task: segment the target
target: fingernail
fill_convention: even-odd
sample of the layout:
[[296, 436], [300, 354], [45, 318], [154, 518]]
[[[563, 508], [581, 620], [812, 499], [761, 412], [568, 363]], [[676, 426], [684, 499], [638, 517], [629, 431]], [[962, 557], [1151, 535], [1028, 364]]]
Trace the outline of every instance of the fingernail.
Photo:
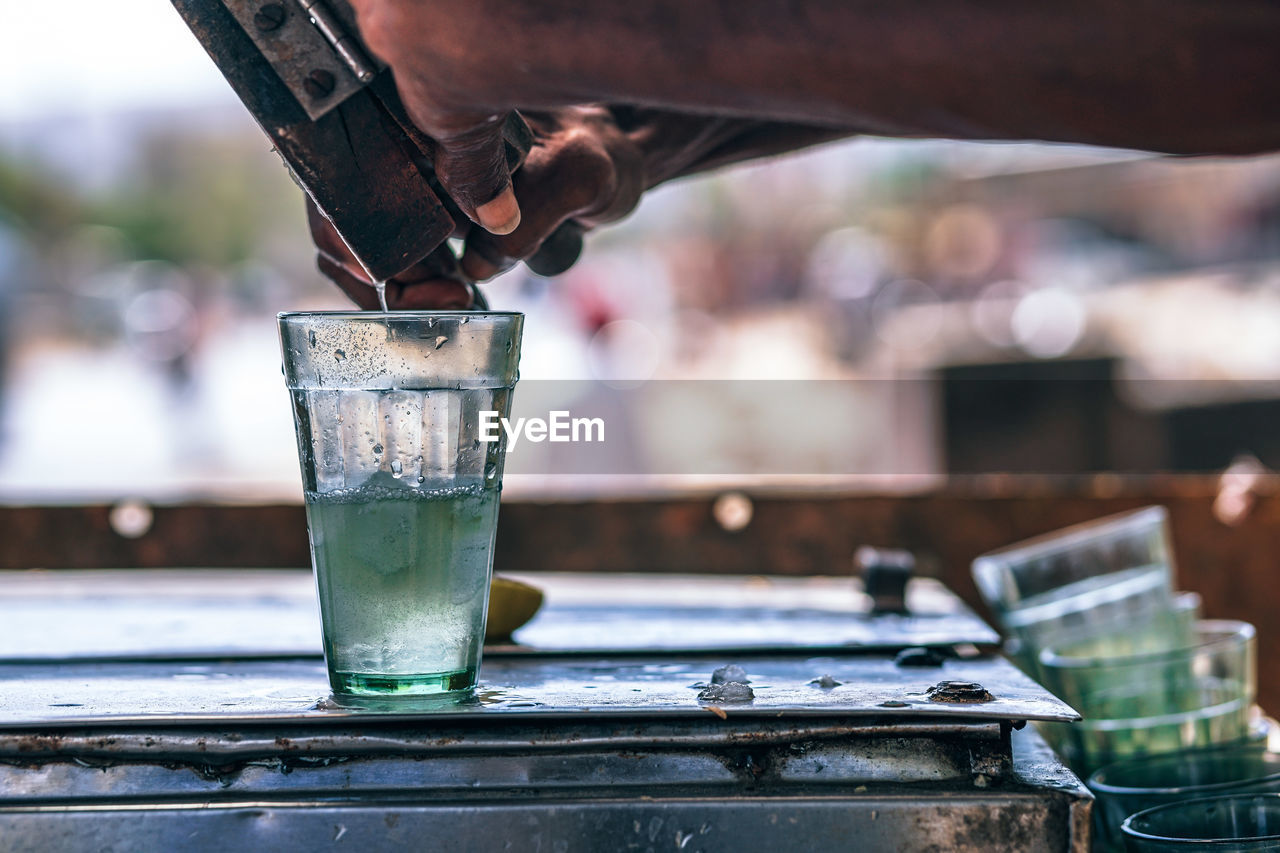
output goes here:
[[460, 265], [464, 274], [472, 281], [482, 281], [490, 278], [499, 272], [499, 267], [480, 257], [474, 252], [468, 252], [461, 260]]
[[477, 208], [476, 213], [480, 224], [487, 230], [496, 235], [504, 235], [509, 234], [517, 228], [521, 220], [521, 213], [512, 188], [508, 187], [501, 195]]

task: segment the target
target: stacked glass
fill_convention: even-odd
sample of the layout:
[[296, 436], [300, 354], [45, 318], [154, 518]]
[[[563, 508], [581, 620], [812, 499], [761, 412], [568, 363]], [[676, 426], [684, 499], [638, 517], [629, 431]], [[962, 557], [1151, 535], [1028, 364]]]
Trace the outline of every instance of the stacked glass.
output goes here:
[[1083, 722], [1061, 725], [1055, 744], [1065, 761], [1082, 775], [1120, 760], [1143, 755], [1157, 755], [1242, 740], [1248, 736], [1249, 718], [1256, 692], [1255, 633], [1253, 626], [1243, 622], [1204, 620], [1195, 623], [1195, 637], [1163, 649], [1133, 643], [1131, 637], [1117, 634], [1044, 649], [1040, 655], [1040, 670], [1045, 686], [1081, 713]]
[[1125, 849], [1131, 853], [1155, 853], [1159, 851], [1216, 851], [1220, 853], [1242, 853], [1246, 851], [1280, 851], [1280, 793], [1244, 793], [1168, 804], [1136, 813], [1125, 820], [1122, 829]]
[[1053, 644], [1142, 628], [1150, 646], [1171, 645], [1184, 638], [1176, 634], [1181, 623], [1168, 617], [1175, 612], [1174, 571], [1166, 510], [1162, 507], [1148, 507], [1057, 531], [980, 556], [973, 563], [973, 574], [978, 590], [995, 615], [1009, 640], [1008, 652], [1029, 674], [1038, 675], [1038, 652]]
[[[1096, 798], [1095, 809], [1099, 846], [1105, 849], [1122, 849], [1121, 826], [1130, 815], [1161, 806], [1206, 798], [1247, 793], [1280, 793], [1280, 755], [1264, 751], [1257, 742], [1187, 751], [1163, 756], [1126, 760], [1098, 770], [1087, 781]], [[1213, 830], [1207, 825], [1196, 832], [1202, 835]], [[1152, 826], [1143, 819], [1137, 823], [1143, 827]]]
[[[1195, 774], [1196, 750], [1232, 744], [1256, 757], [1265, 749], [1250, 723], [1256, 691], [1255, 631], [1243, 622], [1200, 620], [1198, 595], [1174, 592], [1175, 571], [1166, 510], [1150, 507], [1061, 530], [981, 556], [972, 565], [977, 587], [1007, 634], [1009, 655], [1026, 671], [1082, 714], [1083, 722], [1043, 726], [1042, 731], [1067, 764], [1083, 777], [1116, 761], [1152, 762], [1144, 788], [1181, 788]], [[1099, 788], [1098, 829], [1103, 848], [1119, 849], [1120, 824], [1130, 813], [1165, 800], [1104, 797]], [[1257, 777], [1258, 766], [1242, 760], [1219, 762], [1213, 784], [1232, 784]], [[1155, 757], [1175, 753], [1187, 763]]]

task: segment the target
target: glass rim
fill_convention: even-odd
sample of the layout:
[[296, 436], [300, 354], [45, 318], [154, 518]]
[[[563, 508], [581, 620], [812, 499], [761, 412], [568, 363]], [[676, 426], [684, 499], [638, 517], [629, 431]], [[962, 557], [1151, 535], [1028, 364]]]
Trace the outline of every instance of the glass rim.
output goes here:
[[[1229, 791], [1232, 787], [1263, 783], [1280, 779], [1280, 753], [1272, 753], [1249, 742], [1200, 750], [1193, 750], [1161, 756], [1145, 756], [1140, 759], [1127, 759], [1115, 762], [1098, 769], [1088, 779], [1088, 787], [1098, 793], [1110, 796], [1174, 796], [1187, 791], [1207, 792], [1203, 798], [1209, 798], [1213, 791]], [[1275, 772], [1249, 778], [1204, 784], [1195, 784], [1171, 786], [1137, 786], [1114, 784], [1098, 779], [1100, 774], [1129, 765], [1140, 766], [1146, 764], [1174, 763], [1201, 756], [1211, 758], [1217, 756], [1232, 757], [1243, 756], [1275, 756]]]
[[1245, 842], [1251, 843], [1258, 842], [1280, 841], [1280, 833], [1230, 837], [1193, 838], [1152, 834], [1135, 828], [1130, 824], [1137, 818], [1149, 818], [1153, 813], [1167, 811], [1211, 803], [1222, 803], [1261, 799], [1270, 800], [1280, 806], [1280, 793], [1255, 792], [1212, 796], [1161, 804], [1135, 813], [1126, 818], [1121, 826], [1122, 833], [1138, 840], [1160, 843], [1171, 846], [1196, 845], [1220, 845], [1225, 848], [1229, 845]]
[[[1256, 627], [1250, 623], [1239, 620], [1196, 620], [1193, 626], [1197, 639], [1193, 643], [1161, 651], [1106, 657], [1059, 654], [1052, 645], [1041, 649], [1037, 657], [1039, 665], [1062, 670], [1078, 670], [1100, 667], [1115, 668], [1176, 661], [1191, 652], [1202, 651], [1211, 653], [1230, 649], [1256, 640]], [[1203, 635], [1213, 635], [1206, 639]]]
[[1070, 723], [1077, 731], [1090, 735], [1112, 736], [1127, 732], [1144, 731], [1183, 725], [1191, 721], [1225, 717], [1237, 712], [1248, 712], [1254, 701], [1253, 695], [1243, 695], [1224, 701], [1187, 710], [1137, 717], [1110, 718], [1086, 717]]
[[1122, 523], [1148, 514], [1166, 523], [1168, 519], [1168, 509], [1162, 505], [1154, 504], [1081, 522], [1031, 537], [982, 554], [974, 558], [973, 565], [976, 571], [981, 563], [1009, 562], [1009, 558], [1025, 551], [1028, 559], [1043, 558], [1077, 546]]
[[280, 322], [310, 318], [368, 320], [383, 322], [387, 320], [452, 317], [523, 317], [525, 312], [460, 309], [432, 310], [395, 310], [386, 312], [376, 311], [343, 309], [343, 310], [296, 311], [278, 312], [276, 318]]

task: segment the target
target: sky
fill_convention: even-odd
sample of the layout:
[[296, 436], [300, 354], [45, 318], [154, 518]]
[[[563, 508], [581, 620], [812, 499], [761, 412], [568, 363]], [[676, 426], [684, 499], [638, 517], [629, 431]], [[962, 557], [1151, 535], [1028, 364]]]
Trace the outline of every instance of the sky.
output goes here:
[[49, 3], [36, 0], [2, 0], [5, 20], [0, 36], [0, 122], [11, 123], [46, 120], [58, 116], [87, 116], [131, 110], [203, 105], [220, 106], [235, 102], [234, 95], [168, 0], [61, 0]]

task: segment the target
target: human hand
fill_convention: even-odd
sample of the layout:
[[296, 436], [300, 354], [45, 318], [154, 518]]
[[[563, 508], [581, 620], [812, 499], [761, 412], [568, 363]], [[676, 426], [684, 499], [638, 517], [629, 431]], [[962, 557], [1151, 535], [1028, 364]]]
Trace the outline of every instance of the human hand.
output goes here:
[[[385, 291], [388, 307], [393, 310], [437, 310], [474, 308], [475, 290], [463, 279], [451, 248], [445, 242], [424, 259], [387, 282]], [[311, 200], [307, 197], [307, 214], [312, 237], [317, 249], [317, 266], [324, 275], [332, 280], [361, 308], [367, 310], [380, 310], [376, 291], [371, 280], [331, 224], [319, 211]]]
[[465, 244], [460, 263], [461, 272], [470, 280], [479, 281], [490, 278], [523, 260], [537, 273], [549, 267], [561, 272], [575, 261], [581, 246], [581, 234], [597, 226], [622, 219], [634, 209], [647, 185], [646, 161], [634, 135], [619, 127], [611, 110], [593, 106], [523, 114], [535, 140], [527, 157], [512, 178], [515, 195], [525, 213], [519, 225], [509, 234], [497, 235], [480, 228], [462, 228]]
[[[610, 111], [599, 107], [579, 107], [525, 116], [535, 138], [529, 155], [514, 177], [515, 193], [529, 213], [512, 233], [498, 236], [462, 221], [454, 235], [466, 241], [460, 264], [447, 244], [387, 283], [388, 306], [394, 309], [440, 309], [472, 307], [474, 291], [467, 282], [487, 279], [525, 259], [535, 271], [552, 266], [562, 268], [576, 259], [581, 233], [600, 224], [622, 218], [634, 208], [645, 185], [646, 169], [635, 131], [621, 130]], [[363, 308], [378, 308], [371, 281], [328, 221], [308, 201], [308, 219], [317, 248], [319, 268]]]
[[517, 106], [532, 106], [512, 74], [510, 57], [503, 63], [502, 44], [511, 42], [498, 31], [512, 23], [504, 2], [422, 3], [415, 0], [353, 0], [360, 31], [368, 48], [392, 67], [399, 94], [411, 121], [432, 140], [431, 160], [442, 187], [469, 219], [497, 235], [508, 235], [520, 224], [521, 210], [512, 187], [503, 138], [503, 127], [507, 114]]

